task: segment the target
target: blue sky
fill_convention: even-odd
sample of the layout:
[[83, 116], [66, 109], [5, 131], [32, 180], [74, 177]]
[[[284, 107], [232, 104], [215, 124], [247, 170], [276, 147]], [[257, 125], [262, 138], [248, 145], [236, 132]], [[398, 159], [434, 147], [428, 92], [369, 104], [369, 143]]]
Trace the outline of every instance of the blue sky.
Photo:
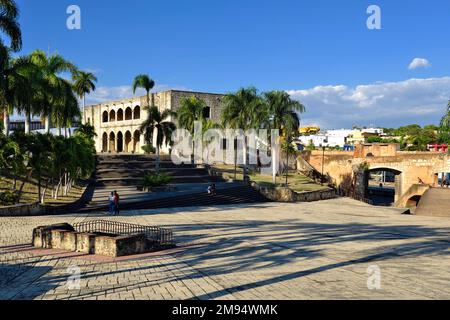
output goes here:
[[[354, 124], [365, 125], [394, 126], [411, 123], [437, 123], [450, 96], [450, 2], [446, 0], [419, 1], [415, 0], [377, 1], [344, 0], [340, 1], [262, 0], [132, 0], [126, 1], [88, 0], [17, 0], [21, 10], [21, 23], [24, 34], [24, 54], [38, 48], [58, 52], [74, 62], [81, 68], [95, 71], [99, 79], [99, 90], [89, 98], [92, 103], [130, 95], [129, 85], [137, 73], [149, 73], [158, 83], [158, 89], [175, 88], [222, 93], [232, 91], [244, 86], [254, 85], [261, 90], [286, 90], [306, 105], [308, 111], [304, 116], [306, 122], [329, 128], [350, 126]], [[72, 4], [79, 5], [82, 11], [82, 30], [71, 30], [66, 29], [66, 8]], [[380, 6], [382, 14], [382, 30], [370, 30], [366, 27], [367, 7], [372, 4]], [[427, 63], [414, 69], [407, 68], [415, 58], [426, 59]]]

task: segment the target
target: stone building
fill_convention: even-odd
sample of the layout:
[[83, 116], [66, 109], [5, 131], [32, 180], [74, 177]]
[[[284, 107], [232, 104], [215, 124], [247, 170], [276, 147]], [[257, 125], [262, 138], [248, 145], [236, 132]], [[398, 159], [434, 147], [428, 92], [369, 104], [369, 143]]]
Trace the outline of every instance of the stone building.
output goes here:
[[[147, 96], [140, 96], [122, 100], [106, 102], [101, 104], [86, 106], [83, 117], [83, 123], [89, 123], [94, 126], [97, 134], [95, 141], [96, 149], [98, 153], [134, 153], [143, 154], [142, 148], [145, 144], [144, 137], [140, 132], [140, 127], [148, 115], [144, 108], [147, 104]], [[168, 109], [176, 112], [181, 106], [181, 99], [188, 97], [195, 96], [205, 102], [207, 106], [204, 111], [205, 118], [220, 122], [222, 94], [216, 94], [197, 92], [193, 92], [174, 90], [167, 91], [151, 94], [150, 100], [162, 111]], [[167, 153], [168, 149], [164, 147], [160, 152]], [[176, 119], [168, 119], [176, 124]]]

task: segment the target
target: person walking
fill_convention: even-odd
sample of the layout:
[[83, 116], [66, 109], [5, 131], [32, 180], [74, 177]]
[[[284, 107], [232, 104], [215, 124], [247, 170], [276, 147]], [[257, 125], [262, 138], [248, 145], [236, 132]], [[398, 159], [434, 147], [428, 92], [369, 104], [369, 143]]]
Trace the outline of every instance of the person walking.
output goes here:
[[120, 207], [119, 209], [120, 203], [120, 198], [118, 193], [116, 192], [118, 191], [114, 191], [114, 211], [115, 215], [119, 215], [120, 213]]
[[112, 215], [114, 214], [115, 208], [115, 197], [114, 192], [111, 192], [111, 193], [109, 197], [109, 214]]

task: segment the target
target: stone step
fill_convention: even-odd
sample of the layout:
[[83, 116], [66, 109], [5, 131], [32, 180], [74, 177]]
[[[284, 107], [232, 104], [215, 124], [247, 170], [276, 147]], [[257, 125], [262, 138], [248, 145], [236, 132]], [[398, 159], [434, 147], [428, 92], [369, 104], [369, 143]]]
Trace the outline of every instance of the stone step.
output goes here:
[[[131, 202], [121, 204], [121, 210], [136, 210], [145, 209], [168, 208], [186, 207], [195, 206], [210, 206], [236, 204], [263, 203], [270, 201], [249, 186], [239, 186], [241, 187], [230, 188], [222, 190], [218, 190], [218, 194], [214, 196], [207, 195], [206, 192], [163, 198], [135, 203]], [[108, 210], [108, 206], [94, 205], [90, 205], [79, 211], [85, 213], [89, 212], [102, 211]]]

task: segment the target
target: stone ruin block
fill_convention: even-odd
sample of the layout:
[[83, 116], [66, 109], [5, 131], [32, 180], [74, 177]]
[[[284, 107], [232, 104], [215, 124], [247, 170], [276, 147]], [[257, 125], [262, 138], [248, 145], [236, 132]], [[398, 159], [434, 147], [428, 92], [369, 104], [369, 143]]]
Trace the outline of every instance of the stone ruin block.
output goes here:
[[82, 253], [90, 254], [94, 254], [95, 252], [95, 244], [96, 236], [95, 234], [85, 233], [78, 233], [77, 238], [77, 243], [76, 247], [77, 247], [76, 251]]
[[[94, 254], [111, 257], [119, 257], [140, 254], [171, 247], [170, 243], [162, 243], [155, 240], [150, 240], [148, 236], [144, 233], [129, 235], [120, 235], [88, 230], [90, 232], [77, 232], [74, 227], [68, 224], [57, 224], [49, 226], [38, 227], [33, 230], [33, 238], [32, 243], [34, 247], [49, 249], [59, 249], [71, 252], [78, 252], [88, 254]], [[131, 225], [134, 229], [137, 226]]]
[[140, 235], [133, 236], [99, 236], [95, 238], [95, 254], [105, 256], [114, 257], [118, 257], [131, 255], [140, 254], [144, 253], [148, 251], [147, 241], [144, 236]]
[[59, 237], [55, 241], [56, 244], [60, 241], [58, 232], [56, 232], [57, 230], [62, 231], [68, 231], [75, 232], [74, 228], [70, 224], [65, 223], [61, 224], [57, 224], [48, 226], [41, 226], [34, 229], [33, 232], [32, 242], [33, 246], [42, 248], [49, 249], [53, 248], [53, 237]]

